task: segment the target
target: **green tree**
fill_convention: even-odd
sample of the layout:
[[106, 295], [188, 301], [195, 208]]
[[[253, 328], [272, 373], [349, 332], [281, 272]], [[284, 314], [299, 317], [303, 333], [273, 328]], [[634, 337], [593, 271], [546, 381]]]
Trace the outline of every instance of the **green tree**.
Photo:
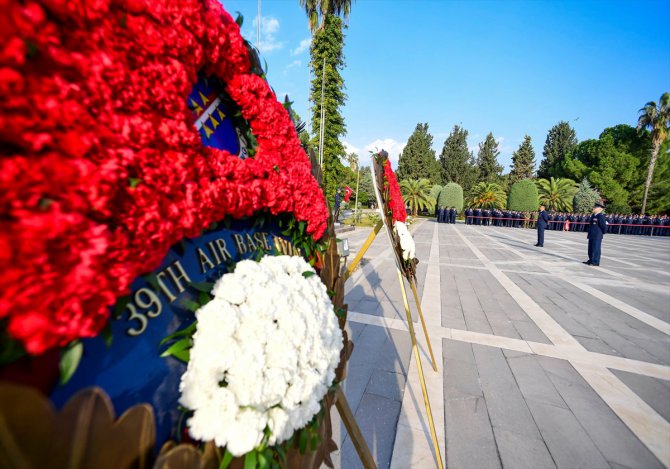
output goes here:
[[398, 179], [428, 179], [434, 183], [438, 183], [439, 173], [435, 173], [436, 152], [432, 149], [433, 137], [429, 132], [427, 123], [418, 123], [412, 134], [409, 138], [406, 145], [400, 155], [398, 165], [397, 175]]
[[540, 203], [544, 204], [547, 209], [564, 212], [571, 212], [573, 209], [573, 202], [575, 194], [579, 188], [576, 182], [570, 179], [562, 178], [557, 178], [551, 177], [549, 180], [542, 178], [535, 181], [538, 189]]
[[463, 188], [459, 184], [451, 182], [445, 185], [440, 192], [438, 199], [438, 205], [444, 207], [452, 207], [456, 208], [459, 213], [463, 210], [464, 203]]
[[577, 144], [576, 134], [568, 122], [561, 121], [549, 130], [544, 146], [543, 154], [544, 158], [541, 162], [536, 176], [541, 178], [558, 177], [562, 176], [562, 163], [567, 155], [572, 151]]
[[601, 134], [599, 139], [590, 139], [579, 143], [563, 163], [563, 167], [565, 175], [574, 180], [581, 180], [585, 177], [596, 187], [608, 204], [608, 211], [626, 213], [631, 211], [629, 202], [630, 194], [627, 188], [636, 177], [637, 169], [639, 165], [639, 159], [629, 153], [625, 147], [619, 146], [615, 143], [614, 133], [606, 130]]
[[349, 15], [351, 7], [351, 0], [300, 0], [300, 4], [304, 9], [308, 19], [309, 29], [313, 35], [319, 29], [323, 29], [325, 17], [330, 15], [339, 16], [343, 16], [346, 20]]
[[436, 201], [430, 196], [431, 184], [428, 179], [422, 178], [424, 179], [405, 179], [400, 182], [400, 189], [403, 196], [403, 199], [409, 206], [413, 215], [417, 215], [419, 210], [423, 210], [425, 209], [431, 211], [434, 209]]
[[535, 155], [530, 136], [526, 135], [518, 150], [513, 153], [512, 160], [512, 167], [510, 175], [510, 179], [512, 183], [525, 179], [532, 178], [535, 170]]
[[459, 184], [463, 189], [467, 193], [477, 180], [477, 170], [473, 154], [468, 150], [467, 141], [468, 131], [455, 124], [452, 131], [445, 141], [439, 159], [442, 172], [442, 182], [453, 182]]
[[484, 181], [479, 183], [473, 187], [470, 199], [470, 206], [475, 208], [490, 209], [504, 209], [506, 205], [506, 194], [498, 184]]
[[359, 208], [366, 207], [372, 202], [376, 200], [376, 196], [375, 196], [371, 170], [370, 166], [362, 166], [360, 169], [360, 177], [358, 193], [356, 195], [358, 199]]
[[[342, 184], [344, 173], [341, 159], [345, 157], [345, 150], [340, 138], [346, 134], [346, 126], [340, 110], [346, 99], [344, 82], [340, 73], [345, 64], [343, 51], [344, 39], [344, 25], [342, 19], [332, 14], [323, 14], [321, 27], [314, 34], [310, 50], [311, 54], [311, 67], [313, 79], [311, 84], [310, 97], [312, 104], [312, 145], [317, 149], [320, 141], [321, 109], [323, 103], [325, 117], [324, 122], [323, 161], [324, 187], [328, 201], [332, 199], [337, 187]], [[321, 104], [321, 96], [324, 60], [325, 58], [325, 75], [324, 100]]]
[[577, 189], [573, 199], [573, 210], [578, 213], [586, 213], [590, 212], [596, 201], [600, 200], [601, 197], [597, 190], [594, 189], [585, 176]]
[[524, 179], [513, 184], [510, 190], [508, 199], [507, 208], [514, 211], [520, 211], [525, 212], [537, 210], [539, 205], [539, 196], [537, 188], [533, 181], [529, 179]]
[[358, 171], [359, 159], [358, 155], [354, 152], [351, 152], [345, 156], [349, 167], [353, 172], [357, 172]]
[[670, 93], [665, 92], [661, 97], [658, 105], [654, 102], [648, 102], [644, 107], [639, 110], [640, 115], [638, 119], [638, 123], [637, 127], [639, 131], [650, 130], [651, 134], [652, 148], [648, 167], [641, 212], [644, 215], [646, 208], [648, 195], [653, 179], [654, 168], [656, 164], [660, 148], [667, 135], [670, 124]]
[[628, 206], [637, 212], [641, 209], [644, 190], [644, 183], [650, 157], [651, 143], [649, 132], [645, 132], [639, 133], [636, 128], [625, 124], [621, 124], [616, 126], [604, 129], [599, 138], [601, 140], [608, 136], [612, 138], [613, 143], [616, 149], [631, 156], [631, 164], [635, 164], [635, 168], [630, 174], [630, 178], [627, 177], [628, 173], [621, 174], [627, 178], [622, 178], [617, 175], [623, 188], [628, 192]]
[[498, 148], [498, 144], [494, 138], [492, 133], [489, 133], [484, 141], [484, 142], [479, 143], [479, 150], [477, 160], [477, 164], [479, 175], [479, 180], [487, 182], [495, 182], [501, 175], [504, 166], [498, 164], [497, 159], [500, 153]]
[[436, 184], [434, 184], [431, 189], [430, 196], [437, 200], [441, 191], [444, 188], [440, 185]]

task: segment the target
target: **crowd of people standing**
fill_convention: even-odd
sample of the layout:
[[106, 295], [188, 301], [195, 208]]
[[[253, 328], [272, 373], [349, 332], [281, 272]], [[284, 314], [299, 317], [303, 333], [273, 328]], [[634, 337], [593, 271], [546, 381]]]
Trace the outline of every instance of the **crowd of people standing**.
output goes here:
[[[670, 217], [664, 215], [658, 216], [623, 214], [606, 214], [605, 219], [608, 225], [609, 234], [659, 236], [670, 236]], [[539, 212], [523, 212], [506, 210], [469, 208], [464, 212], [466, 224], [486, 226], [512, 227], [519, 228], [534, 228]], [[582, 213], [548, 212], [547, 230], [558, 231], [566, 231], [587, 232], [590, 214]]]
[[458, 216], [458, 210], [454, 207], [441, 207], [437, 209], [436, 213], [437, 223], [446, 223], [455, 224]]

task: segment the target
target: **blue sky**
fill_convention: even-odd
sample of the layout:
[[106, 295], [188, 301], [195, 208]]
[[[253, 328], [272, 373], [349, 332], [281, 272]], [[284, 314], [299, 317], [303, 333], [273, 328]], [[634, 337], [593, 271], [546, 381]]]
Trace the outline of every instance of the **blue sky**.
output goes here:
[[[348, 99], [342, 111], [347, 125], [346, 148], [357, 152], [362, 163], [369, 161], [368, 150], [384, 147], [396, 165], [399, 154], [418, 122], [428, 122], [437, 156], [455, 123], [469, 130], [469, 146], [475, 152], [489, 131], [500, 141], [500, 160], [508, 171], [512, 155], [526, 134], [531, 135], [538, 165], [548, 130], [560, 120], [570, 121], [580, 141], [597, 137], [604, 128], [621, 123], [636, 125], [637, 111], [648, 101], [657, 101], [663, 92], [670, 91], [670, 0], [642, 1], [576, 1], [354, 0], [348, 24], [345, 47], [346, 67], [342, 72]], [[261, 27], [260, 48], [269, 68], [268, 80], [281, 99], [287, 92], [302, 120], [308, 120], [309, 29], [298, 0], [261, 0]], [[234, 15], [237, 10], [244, 15], [243, 35], [253, 43], [257, 43], [257, 0], [222, 0], [225, 8]]]

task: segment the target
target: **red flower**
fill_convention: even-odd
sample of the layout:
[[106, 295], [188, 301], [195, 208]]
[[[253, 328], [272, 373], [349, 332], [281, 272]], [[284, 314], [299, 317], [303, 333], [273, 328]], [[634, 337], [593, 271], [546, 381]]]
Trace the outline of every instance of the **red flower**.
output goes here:
[[[0, 317], [8, 320], [8, 332], [34, 355], [77, 338], [95, 336], [109, 317], [108, 307], [126, 293], [133, 279], [157, 267], [171, 246], [186, 236], [195, 237], [211, 224], [227, 216], [244, 217], [259, 212], [292, 213], [298, 221], [307, 221], [308, 231], [317, 240], [325, 232], [327, 216], [325, 201], [286, 111], [263, 79], [251, 73], [247, 50], [236, 23], [216, 0], [182, 0], [176, 4], [167, 0], [0, 0], [0, 159], [0, 284]], [[258, 142], [255, 157], [243, 160], [227, 152], [203, 146], [185, 101], [202, 68], [222, 81], [230, 97], [238, 103]]]
[[388, 188], [389, 198], [388, 205], [392, 212], [393, 218], [396, 221], [405, 222], [407, 215], [406, 209], [395, 173], [392, 169], [390, 161], [387, 158], [384, 163], [384, 167], [385, 189]]

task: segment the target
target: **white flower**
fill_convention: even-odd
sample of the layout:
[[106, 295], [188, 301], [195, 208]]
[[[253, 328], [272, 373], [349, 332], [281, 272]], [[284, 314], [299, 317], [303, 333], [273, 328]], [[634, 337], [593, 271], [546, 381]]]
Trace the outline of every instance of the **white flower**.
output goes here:
[[315, 270], [299, 256], [268, 256], [257, 262], [248, 260], [238, 263], [234, 272], [226, 274], [217, 281], [212, 291], [214, 299], [196, 311], [197, 325], [187, 369], [181, 379], [180, 389], [182, 393], [180, 403], [194, 412], [187, 425], [193, 437], [203, 441], [214, 440], [218, 446], [225, 446], [234, 456], [241, 456], [261, 444], [266, 426], [270, 431], [269, 445], [284, 442], [297, 430], [305, 426], [320, 409], [320, 402], [334, 379], [343, 339], [325, 286], [316, 275], [305, 278], [302, 273]]
[[410, 260], [415, 258], [415, 252], [416, 250], [415, 243], [404, 222], [396, 221], [394, 223], [394, 227], [398, 235], [403, 253], [404, 260]]

